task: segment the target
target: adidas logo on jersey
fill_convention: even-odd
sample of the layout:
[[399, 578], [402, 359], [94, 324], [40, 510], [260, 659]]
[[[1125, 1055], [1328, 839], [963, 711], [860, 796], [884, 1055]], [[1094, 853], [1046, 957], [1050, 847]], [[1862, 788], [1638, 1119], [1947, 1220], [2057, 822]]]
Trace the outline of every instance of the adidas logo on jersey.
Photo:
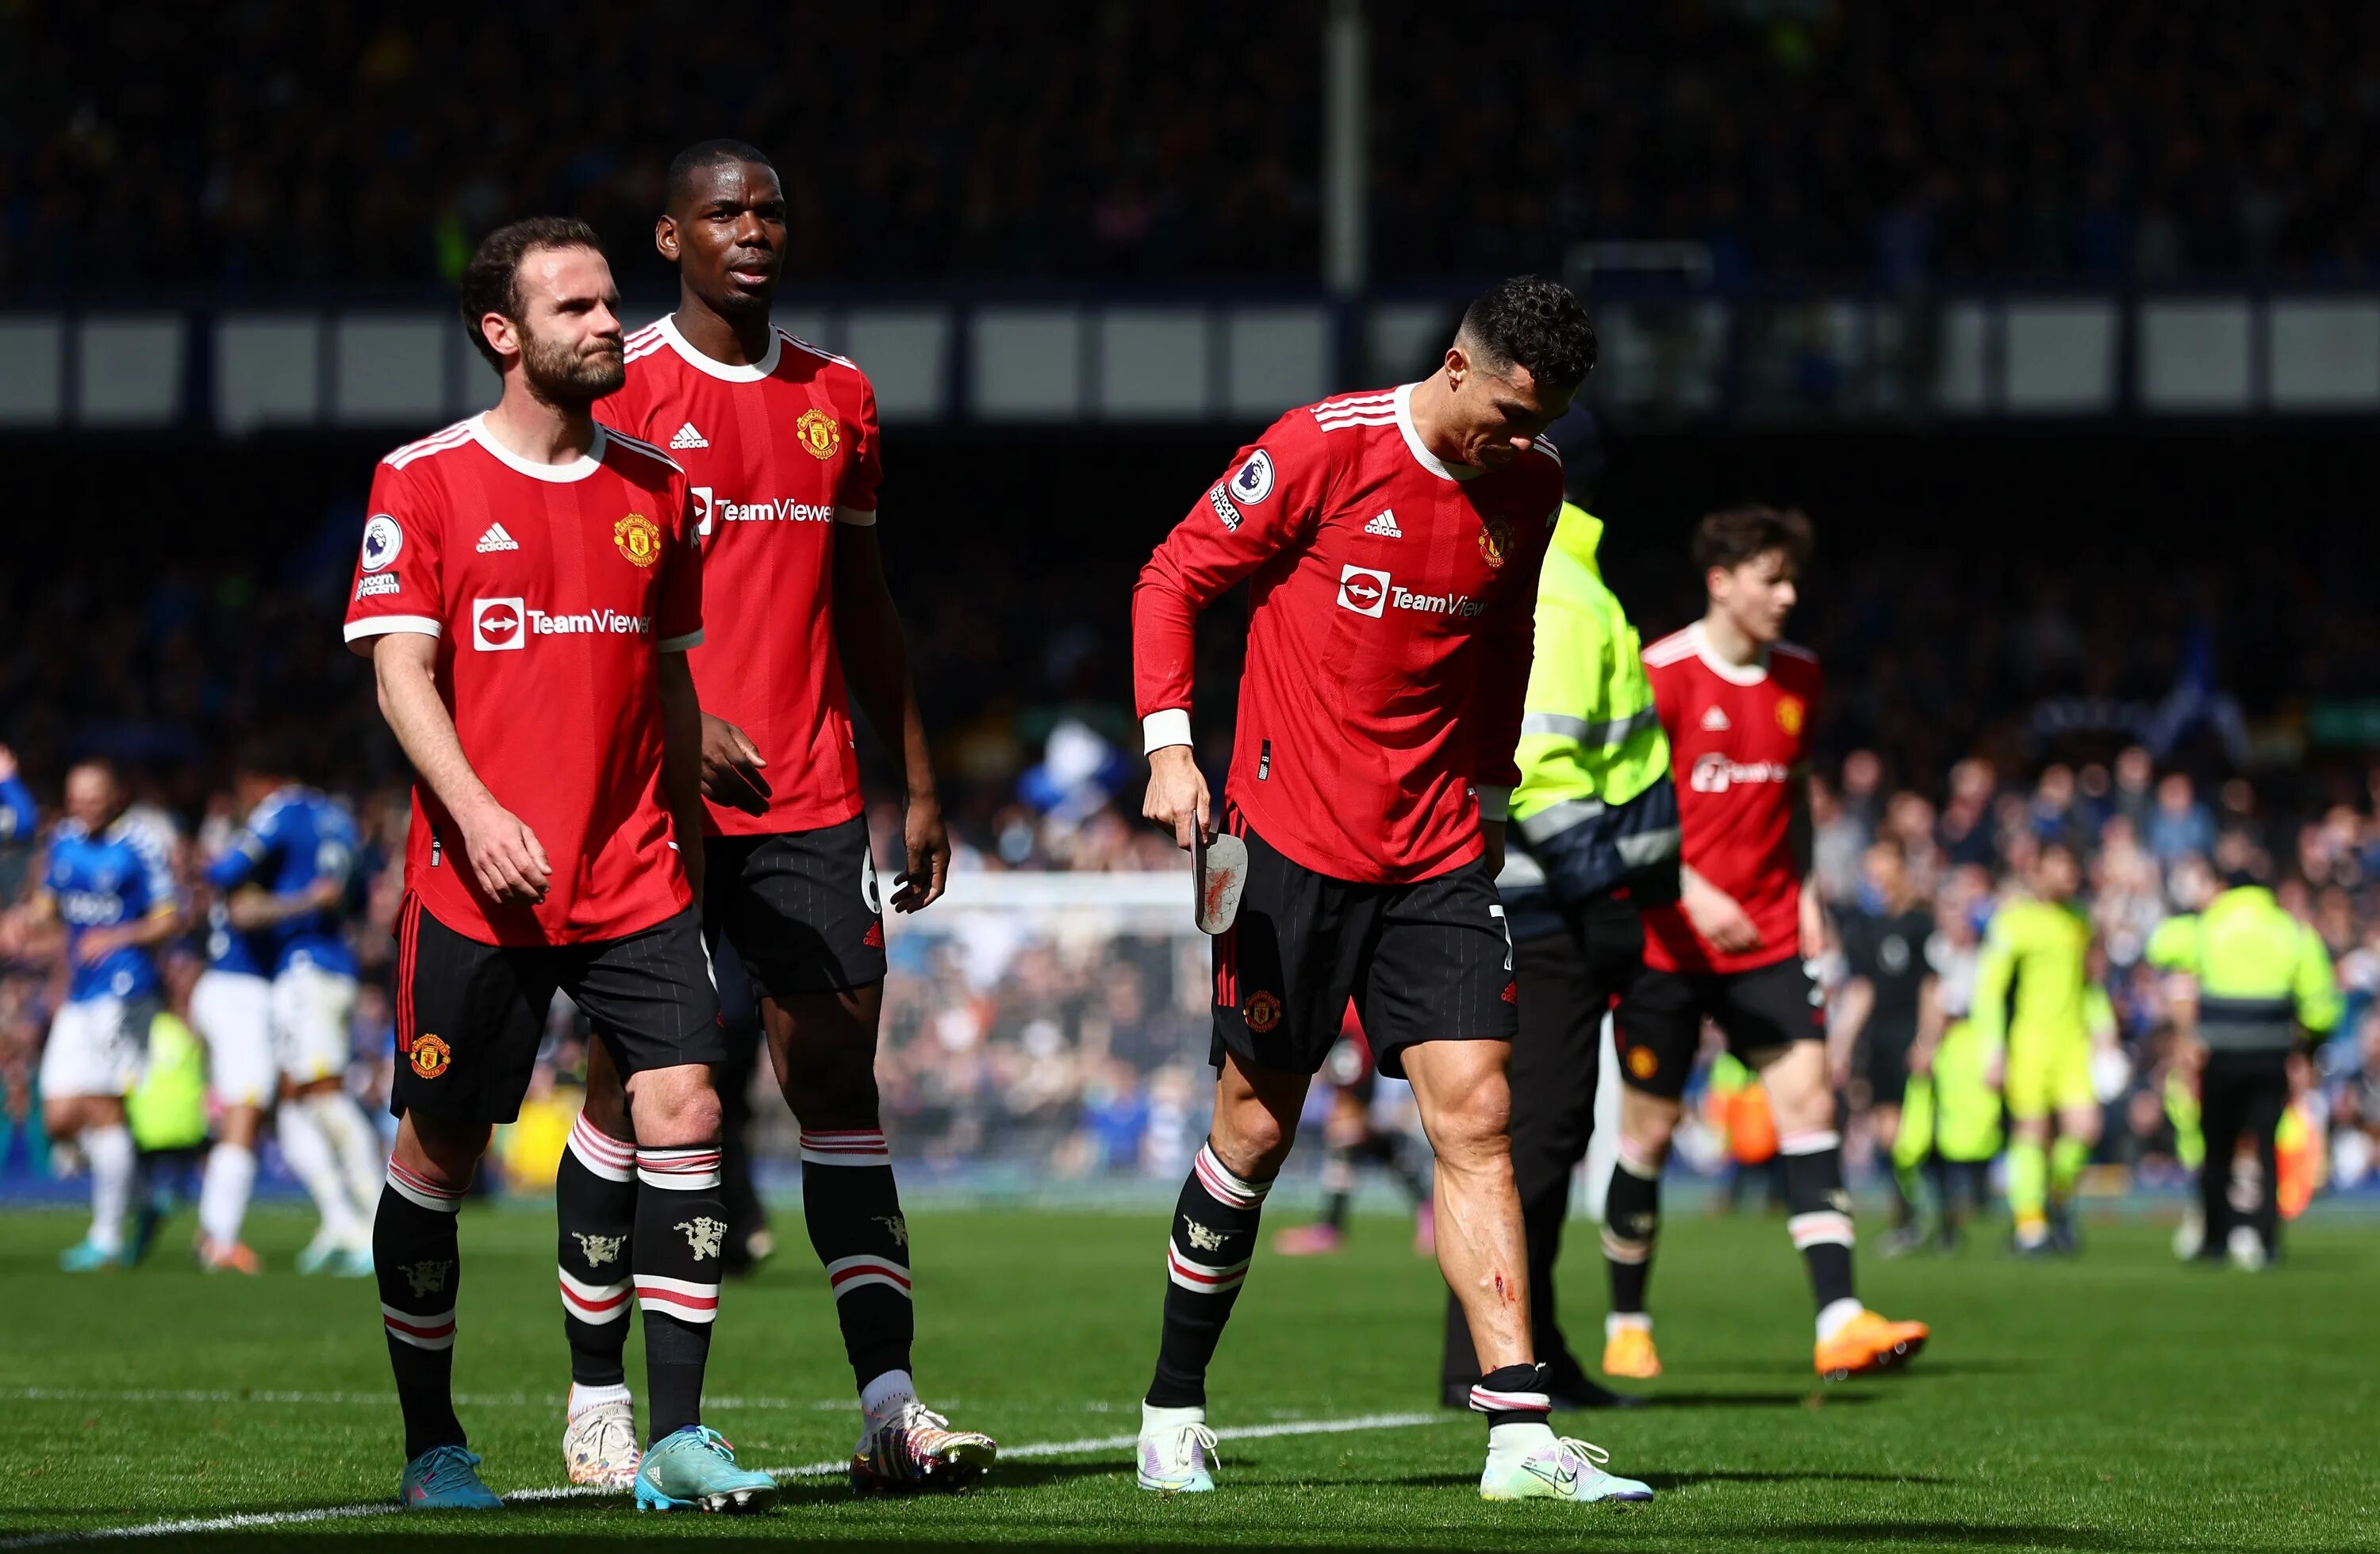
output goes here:
[[491, 525], [479, 540], [476, 549], [479, 553], [518, 551], [520, 547], [499, 521]]
[[1726, 732], [1731, 728], [1731, 723], [1722, 709], [1713, 705], [1704, 715], [1700, 725], [1703, 730], [1712, 732]]
[[1369, 535], [1391, 538], [1402, 538], [1402, 530], [1396, 521], [1392, 509], [1385, 509], [1366, 525], [1364, 532]]
[[708, 448], [710, 444], [688, 420], [671, 439], [669, 446], [672, 450]]

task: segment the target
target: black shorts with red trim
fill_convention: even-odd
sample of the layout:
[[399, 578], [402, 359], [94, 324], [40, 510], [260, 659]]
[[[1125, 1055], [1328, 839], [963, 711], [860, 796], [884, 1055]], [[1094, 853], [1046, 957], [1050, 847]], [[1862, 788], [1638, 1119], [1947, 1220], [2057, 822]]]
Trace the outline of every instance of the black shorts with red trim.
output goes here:
[[690, 907], [648, 929], [607, 941], [520, 947], [487, 944], [456, 932], [431, 917], [410, 893], [399, 907], [395, 994], [396, 1059], [390, 1111], [401, 1116], [409, 1111], [443, 1121], [500, 1123], [516, 1120], [540, 1048], [554, 991], [565, 990], [589, 1018], [624, 1078], [647, 1070], [724, 1061], [726, 1053], [715, 989], [698, 914]]
[[1621, 998], [1615, 1014], [1615, 1043], [1623, 1082], [1640, 1092], [1672, 1100], [1682, 1098], [1694, 1062], [1706, 1017], [1719, 1026], [1732, 1053], [1743, 1062], [1803, 1040], [1825, 1039], [1825, 998], [1796, 954], [1769, 965], [1736, 973], [1688, 973], [1645, 967]]
[[1339, 1039], [1351, 997], [1378, 1074], [1402, 1078], [1404, 1048], [1433, 1040], [1512, 1040], [1517, 1029], [1517, 993], [1501, 904], [1483, 858], [1432, 879], [1400, 885], [1349, 882], [1306, 868], [1280, 854], [1234, 814], [1225, 822], [1249, 847], [1249, 873], [1234, 927], [1213, 941], [1216, 989], [1211, 1061], [1220, 1067], [1226, 1050], [1249, 1066], [1309, 1074], [1321, 1071]]
[[836, 825], [796, 832], [707, 838], [704, 918], [714, 945], [722, 935], [732, 944], [762, 997], [844, 990], [882, 981], [887, 972], [880, 890], [864, 815]]

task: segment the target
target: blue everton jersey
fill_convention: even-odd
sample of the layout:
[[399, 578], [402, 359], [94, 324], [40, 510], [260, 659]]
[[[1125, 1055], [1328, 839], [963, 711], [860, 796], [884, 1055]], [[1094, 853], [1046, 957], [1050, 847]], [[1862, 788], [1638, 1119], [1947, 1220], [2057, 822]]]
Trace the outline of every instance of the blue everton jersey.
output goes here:
[[272, 975], [274, 949], [270, 930], [242, 930], [231, 925], [224, 901], [217, 899], [209, 911], [205, 948], [210, 970], [229, 974], [265, 977]]
[[[353, 872], [358, 838], [355, 823], [345, 809], [319, 792], [293, 785], [278, 789], [260, 803], [229, 850], [208, 869], [209, 882], [223, 892], [254, 882], [279, 897], [300, 893], [327, 880], [338, 883], [343, 896]], [[336, 975], [354, 976], [356, 964], [342, 932], [340, 905], [301, 913], [267, 930], [273, 975], [297, 965], [309, 965]]]
[[42, 876], [43, 888], [54, 900], [67, 932], [67, 952], [71, 972], [67, 1001], [78, 1002], [103, 997], [131, 997], [153, 992], [160, 982], [155, 959], [148, 948], [121, 947], [88, 965], [79, 953], [82, 939], [93, 929], [130, 923], [175, 909], [176, 895], [164, 839], [152, 828], [129, 817], [118, 819], [96, 837], [73, 819], [61, 823], [52, 837]]

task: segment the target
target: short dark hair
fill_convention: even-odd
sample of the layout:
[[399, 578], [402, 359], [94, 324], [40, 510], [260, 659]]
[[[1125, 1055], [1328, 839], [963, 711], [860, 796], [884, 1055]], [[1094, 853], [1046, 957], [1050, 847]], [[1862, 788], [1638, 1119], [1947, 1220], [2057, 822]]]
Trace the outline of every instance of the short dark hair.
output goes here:
[[665, 209], [674, 212], [689, 193], [694, 176], [699, 171], [730, 164], [753, 163], [775, 170], [770, 157], [750, 143], [734, 138], [714, 138], [698, 141], [679, 152], [671, 161], [665, 177]]
[[1798, 509], [1780, 510], [1756, 504], [1706, 514], [1698, 526], [1693, 542], [1693, 558], [1699, 573], [1713, 569], [1732, 570], [1771, 552], [1782, 552], [1790, 566], [1797, 570], [1805, 563], [1815, 544], [1811, 520]]
[[1574, 392], [1597, 364], [1598, 341], [1579, 299], [1562, 284], [1533, 274], [1506, 279], [1473, 301], [1465, 310], [1458, 334], [1476, 346], [1485, 367], [1501, 373], [1516, 364], [1527, 369], [1540, 385], [1565, 393]]
[[503, 358], [486, 338], [480, 321], [490, 311], [517, 321], [525, 310], [518, 285], [519, 266], [529, 252], [540, 249], [584, 248], [601, 255], [603, 250], [594, 229], [583, 221], [569, 218], [539, 215], [499, 227], [480, 241], [461, 278], [460, 310], [468, 339], [492, 366], [502, 371]]

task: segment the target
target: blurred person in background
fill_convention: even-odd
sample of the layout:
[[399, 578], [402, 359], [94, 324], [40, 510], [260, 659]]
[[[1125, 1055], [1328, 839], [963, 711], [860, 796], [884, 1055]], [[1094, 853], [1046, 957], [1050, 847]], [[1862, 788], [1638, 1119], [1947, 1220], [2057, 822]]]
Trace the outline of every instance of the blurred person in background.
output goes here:
[[12, 913], [1, 949], [12, 953], [35, 943], [58, 943], [70, 968], [65, 1002], [52, 1022], [38, 1076], [46, 1128], [55, 1145], [77, 1149], [91, 1175], [92, 1223], [84, 1240], [60, 1255], [61, 1268], [77, 1273], [129, 1265], [125, 1225], [137, 1167], [134, 1142], [126, 1123], [124, 1098], [139, 1082], [160, 987], [157, 951], [179, 931], [185, 915], [170, 858], [170, 839], [129, 813], [125, 787], [112, 763], [94, 759], [76, 764], [65, 777], [66, 816], [50, 836], [31, 901]]
[[1919, 892], [1898, 844], [1881, 841], [1869, 848], [1863, 860], [1863, 881], [1858, 906], [1837, 918], [1848, 977], [1831, 1011], [1828, 1048], [1832, 1083], [1839, 1090], [1857, 1085], [1878, 1156], [1887, 1162], [1895, 1197], [1893, 1230], [1880, 1247], [1886, 1257], [1900, 1256], [1923, 1244], [1925, 1235], [1919, 1219], [1919, 1172], [1896, 1148], [1911, 1068], [1911, 1052], [1923, 1035], [1937, 1031], [1940, 1020], [1936, 974], [1928, 955], [1935, 930], [1935, 911]]
[[1989, 1065], [2003, 1090], [2010, 1127], [2007, 1182], [2015, 1250], [2022, 1255], [2072, 1251], [2078, 1245], [2071, 1202], [2074, 1186], [2100, 1134], [2101, 1115], [2090, 1072], [2094, 1038], [2088, 1004], [2091, 923], [2080, 901], [2082, 872], [2073, 849], [2058, 842], [2040, 849], [2027, 880], [2028, 892], [2003, 904], [1992, 917], [1977, 973], [1972, 1015], [1986, 1044]]
[[1991, 1075], [1988, 1043], [1971, 1017], [1981, 948], [1981, 894], [1969, 881], [1954, 881], [1937, 894], [1933, 908], [1934, 930], [1926, 942], [1925, 960], [1933, 974], [1932, 1020], [1922, 1022], [1908, 1056], [1909, 1077], [1890, 1159], [1897, 1172], [1922, 1170], [1931, 1184], [1936, 1215], [1934, 1244], [1946, 1255], [1958, 1247], [1964, 1226], [1979, 1211], [1987, 1193], [1987, 1167], [2001, 1147], [2001, 1100]]
[[[2281, 908], [2269, 888], [2243, 871], [2227, 878], [2227, 888], [2197, 913], [2178, 916], [2160, 925], [2148, 948], [2152, 965], [2190, 978], [2194, 989], [2200, 1125], [2204, 1153], [2199, 1171], [2199, 1245], [2178, 1244], [2192, 1256], [2255, 1270], [2269, 1267], [2279, 1252], [2277, 1133], [2291, 1095], [2290, 1060], [2299, 1050], [2301, 1033], [2318, 1041], [2338, 1023], [2342, 1008], [2329, 955], [2316, 932]], [[2236, 1160], [2243, 1145], [2254, 1153], [2257, 1172], [2254, 1200], [2246, 1212], [2234, 1215], [2230, 1196]]]
[[1925, 1324], [1891, 1321], [1863, 1305], [1855, 1291], [1851, 1216], [1827, 1054], [1823, 995], [1807, 966], [1823, 945], [1823, 911], [1810, 875], [1810, 817], [1804, 791], [1821, 684], [1815, 655], [1781, 638], [1814, 540], [1807, 516], [1761, 506], [1710, 513], [1697, 527], [1692, 552], [1706, 595], [1703, 618], [1642, 653], [1669, 747], [1683, 840], [1678, 900], [1645, 905], [1644, 968], [1619, 1000], [1614, 1027], [1623, 1082], [1621, 1134], [1607, 1198], [1604, 1252], [1611, 1296], [1603, 1367], [1608, 1375], [1651, 1378], [1661, 1371], [1646, 1298], [1659, 1223], [1660, 1184], [1706, 1019], [1723, 1031], [1729, 1050], [1759, 1075], [1777, 1125], [1791, 1243], [1803, 1259], [1815, 1309], [1814, 1369], [1829, 1379], [1896, 1366], [1914, 1355], [1929, 1337]]
[[[344, 924], [359, 841], [352, 815], [327, 795], [289, 779], [290, 758], [260, 741], [241, 753], [236, 781], [244, 823], [206, 871], [206, 883], [221, 899], [225, 922], [232, 932], [260, 940], [269, 953], [273, 1062], [283, 1090], [274, 1123], [285, 1156], [317, 1206], [322, 1225], [296, 1263], [301, 1275], [333, 1269], [345, 1277], [365, 1277], [371, 1272], [371, 1228], [384, 1171], [379, 1138], [346, 1087], [358, 979]], [[255, 1115], [244, 1106], [209, 1161], [204, 1232], [218, 1257], [237, 1260], [238, 1228], [254, 1172]], [[203, 1012], [215, 1026], [231, 1019], [243, 1040], [250, 1011], [223, 1010], [218, 998]], [[229, 940], [225, 954], [238, 955], [242, 941]]]
[[[1430, 1174], [1426, 1162], [1409, 1159], [1413, 1144], [1398, 1113], [1410, 1106], [1410, 1087], [1400, 1081], [1379, 1079], [1355, 1009], [1351, 1000], [1340, 1037], [1320, 1075], [1329, 1091], [1324, 1121], [1325, 1159], [1322, 1174], [1324, 1207], [1320, 1218], [1312, 1223], [1286, 1228], [1275, 1238], [1275, 1250], [1285, 1256], [1330, 1255], [1341, 1249], [1362, 1165], [1369, 1163], [1392, 1177], [1412, 1201], [1415, 1215], [1415, 1248], [1417, 1256], [1434, 1256], [1435, 1238]], [[1465, 1378], [1463, 1407], [1471, 1379]]]

